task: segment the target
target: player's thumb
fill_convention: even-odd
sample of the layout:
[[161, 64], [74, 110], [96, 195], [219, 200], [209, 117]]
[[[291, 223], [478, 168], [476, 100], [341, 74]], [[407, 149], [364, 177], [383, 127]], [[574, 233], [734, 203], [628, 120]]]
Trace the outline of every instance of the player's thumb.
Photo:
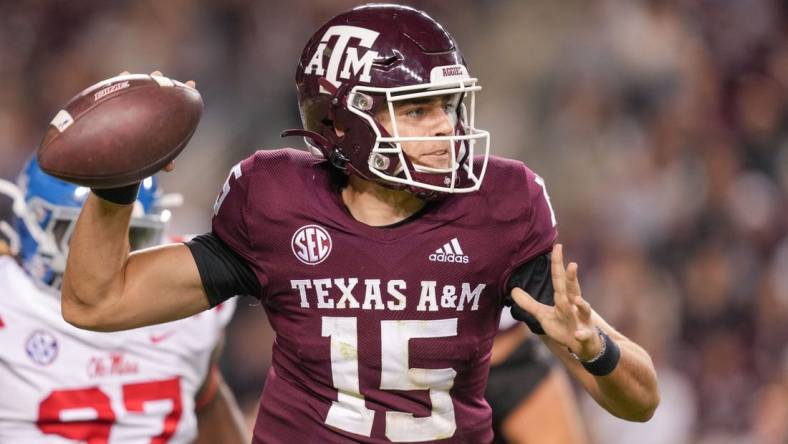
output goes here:
[[543, 305], [534, 299], [530, 294], [518, 287], [514, 287], [511, 292], [511, 295], [516, 304], [522, 309], [530, 313], [538, 318], [543, 307]]

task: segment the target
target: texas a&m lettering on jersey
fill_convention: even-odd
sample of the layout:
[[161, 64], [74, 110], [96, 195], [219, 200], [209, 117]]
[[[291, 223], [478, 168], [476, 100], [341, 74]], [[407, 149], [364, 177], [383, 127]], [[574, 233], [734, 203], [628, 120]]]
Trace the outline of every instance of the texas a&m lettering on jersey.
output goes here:
[[329, 164], [324, 159], [302, 151], [287, 149], [259, 152], [244, 161], [223, 187], [223, 198], [213, 222], [213, 232], [248, 264], [263, 288], [258, 296], [276, 333], [271, 369], [268, 374], [255, 430], [256, 441], [270, 443], [315, 442], [491, 442], [491, 412], [483, 397], [490, 350], [497, 331], [507, 275], [521, 264], [550, 249], [556, 234], [543, 186], [536, 182], [536, 176], [520, 162], [491, 158], [483, 187], [476, 193], [450, 197], [427, 208], [419, 217], [391, 227], [369, 227], [355, 220], [343, 205]]
[[[352, 277], [348, 278], [290, 280], [292, 288], [298, 291], [301, 308], [380, 310], [401, 311], [406, 309], [409, 300], [414, 302], [417, 300], [404, 294], [408, 289], [407, 281], [403, 279], [386, 280], [378, 279], [362, 279]], [[420, 312], [445, 310], [458, 311], [469, 310], [478, 311], [480, 298], [487, 284], [476, 284], [446, 285], [438, 286], [437, 281], [420, 281], [418, 288], [419, 295], [416, 310]]]

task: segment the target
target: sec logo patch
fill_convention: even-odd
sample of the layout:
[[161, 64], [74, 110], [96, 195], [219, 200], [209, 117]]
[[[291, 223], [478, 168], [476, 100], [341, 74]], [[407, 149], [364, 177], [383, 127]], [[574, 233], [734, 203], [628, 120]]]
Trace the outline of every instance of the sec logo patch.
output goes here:
[[38, 364], [43, 365], [48, 365], [54, 361], [58, 354], [58, 343], [56, 338], [48, 332], [41, 330], [35, 330], [28, 338], [26, 344], [26, 351], [29, 358]]
[[324, 228], [317, 225], [309, 225], [299, 228], [294, 234], [291, 241], [292, 251], [298, 260], [307, 265], [316, 265], [324, 261], [330, 254], [332, 247], [332, 241], [330, 235]]

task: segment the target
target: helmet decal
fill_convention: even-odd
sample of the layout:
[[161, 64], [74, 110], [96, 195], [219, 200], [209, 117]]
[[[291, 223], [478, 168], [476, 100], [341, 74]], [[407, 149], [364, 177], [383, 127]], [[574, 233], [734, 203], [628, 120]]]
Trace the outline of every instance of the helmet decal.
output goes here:
[[[349, 79], [360, 74], [359, 80], [363, 82], [371, 81], [370, 73], [373, 62], [378, 55], [376, 51], [371, 50], [372, 46], [378, 37], [380, 33], [365, 28], [341, 25], [330, 27], [324, 34], [310, 61], [304, 70], [304, 74], [313, 74], [324, 77], [337, 88], [341, 85], [340, 79]], [[330, 54], [327, 67], [323, 66], [325, 51], [332, 37], [337, 37]], [[359, 48], [349, 45], [352, 38], [358, 39], [360, 47], [368, 49], [359, 57]], [[321, 86], [321, 93], [330, 93]], [[342, 63], [342, 70], [338, 70]], [[344, 63], [341, 62], [344, 55]]]

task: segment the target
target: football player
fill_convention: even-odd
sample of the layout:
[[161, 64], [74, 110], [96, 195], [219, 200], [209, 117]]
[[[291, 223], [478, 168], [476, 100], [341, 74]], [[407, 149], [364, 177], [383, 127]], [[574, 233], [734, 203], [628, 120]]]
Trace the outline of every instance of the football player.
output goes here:
[[545, 444], [586, 444], [588, 439], [573, 391], [565, 372], [557, 366], [550, 353], [536, 337], [529, 333], [526, 326], [512, 317], [508, 306], [502, 313], [499, 333], [493, 344], [490, 369], [485, 396], [492, 409], [492, 422], [495, 435], [493, 442], [497, 444], [512, 443]]
[[[234, 303], [227, 303], [199, 315], [157, 326], [116, 333], [97, 333], [79, 329], [65, 322], [60, 313], [59, 289], [74, 224], [89, 190], [68, 184], [43, 173], [33, 159], [20, 176], [18, 188], [10, 182], [0, 181], [0, 191], [14, 198], [15, 230], [2, 222], [2, 233], [12, 242], [0, 244], [0, 379], [0, 443], [81, 442], [92, 443], [191, 443], [232, 443], [249, 442], [235, 400], [223, 381], [216, 365], [224, 328], [234, 312]], [[129, 240], [132, 250], [161, 243], [168, 212], [158, 206], [161, 201], [155, 178], [145, 180], [134, 203]]]
[[475, 127], [475, 93], [480, 89], [451, 36], [426, 13], [404, 6], [375, 4], [358, 7], [331, 19], [307, 42], [295, 74], [304, 129], [284, 133], [303, 136], [321, 156], [294, 149], [260, 151], [233, 167], [216, 201], [211, 232], [183, 244], [172, 244], [129, 254], [127, 231], [137, 187], [94, 190], [85, 203], [73, 237], [63, 287], [62, 309], [67, 322], [91, 330], [119, 330], [170, 321], [198, 313], [241, 293], [259, 298], [276, 332], [272, 367], [266, 379], [254, 433], [255, 443], [334, 442], [456, 442], [483, 443], [492, 441], [491, 410], [483, 398], [491, 349], [502, 307], [515, 301], [514, 316], [528, 323], [602, 407], [620, 417], [641, 422], [651, 417], [659, 401], [655, 370], [648, 354], [605, 322], [581, 296], [576, 264], [565, 265], [544, 181], [520, 162], [489, 156], [489, 133]]

